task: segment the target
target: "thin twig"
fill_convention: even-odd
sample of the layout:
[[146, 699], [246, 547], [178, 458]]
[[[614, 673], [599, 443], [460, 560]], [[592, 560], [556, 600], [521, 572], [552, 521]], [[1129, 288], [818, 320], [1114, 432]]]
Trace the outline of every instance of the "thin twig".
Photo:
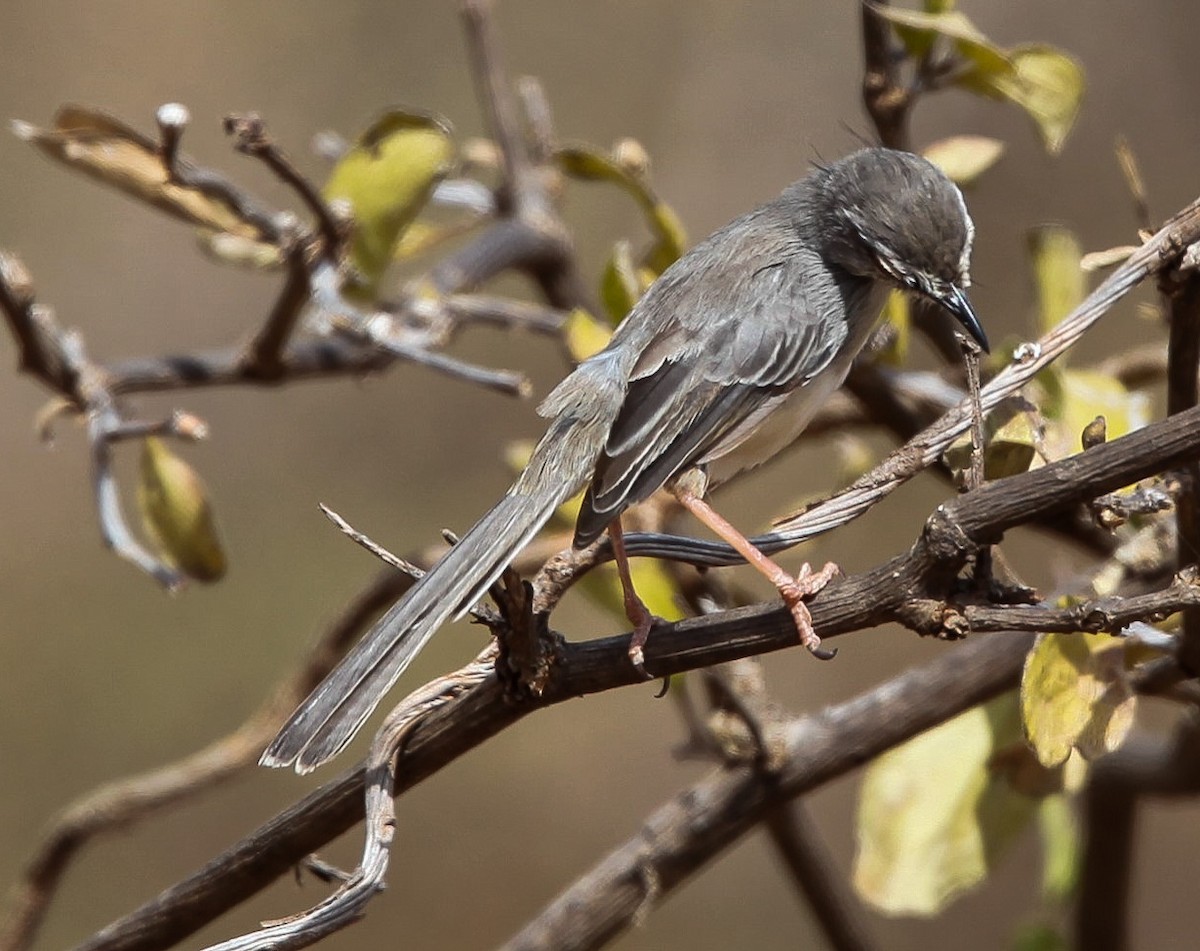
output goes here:
[[336, 260], [344, 244], [347, 233], [315, 187], [292, 163], [267, 132], [264, 120], [255, 113], [226, 115], [223, 125], [227, 134], [233, 137], [235, 149], [261, 161], [283, 182], [291, 188], [314, 216], [325, 245], [323, 256], [331, 260]]
[[772, 809], [766, 817], [765, 825], [776, 851], [804, 892], [808, 906], [821, 928], [832, 951], [871, 951], [875, 946], [866, 927], [864, 909], [845, 881], [823, 841], [818, 827], [803, 800]]
[[461, 7], [477, 98], [481, 103], [490, 126], [490, 132], [503, 157], [503, 169], [511, 203], [517, 217], [540, 213], [548, 206], [544, 191], [536, 181], [536, 172], [527, 147], [502, 61], [492, 13], [492, 0], [464, 0]]
[[393, 602], [412, 583], [402, 575], [389, 570], [380, 573], [325, 630], [302, 667], [276, 687], [271, 697], [235, 731], [182, 760], [101, 787], [77, 799], [53, 821], [39, 849], [7, 896], [5, 925], [0, 934], [0, 951], [22, 951], [31, 945], [68, 868], [79, 853], [94, 837], [140, 820], [193, 797], [202, 795], [241, 771], [253, 767], [262, 750], [288, 713], [327, 674], [352, 641], [381, 610]]
[[346, 878], [335, 892], [307, 911], [275, 923], [269, 923], [255, 932], [214, 945], [207, 951], [287, 951], [312, 945], [322, 938], [359, 920], [365, 913], [366, 906], [384, 887], [396, 822], [393, 795], [396, 782], [396, 756], [413, 730], [422, 720], [476, 686], [493, 672], [495, 649], [490, 647], [471, 664], [453, 674], [435, 679], [412, 694], [390, 714], [375, 736], [366, 763], [365, 817], [366, 833], [363, 855], [357, 869]]
[[287, 369], [282, 356], [303, 311], [310, 298], [310, 279], [306, 248], [299, 235], [288, 235], [284, 250], [286, 276], [283, 286], [265, 322], [246, 351], [243, 369], [247, 374], [267, 380], [278, 380]]
[[86, 421], [92, 468], [92, 479], [102, 541], [117, 555], [151, 576], [168, 591], [176, 591], [185, 584], [186, 578], [182, 573], [142, 545], [128, 527], [111, 463], [111, 434], [121, 431], [124, 423], [101, 371], [86, 358], [81, 337], [76, 331], [66, 331], [62, 336], [60, 349], [74, 381], [74, 398], [83, 409]]
[[567, 315], [562, 311], [527, 302], [482, 295], [459, 294], [445, 297], [440, 302], [447, 312], [462, 322], [471, 322], [504, 328], [515, 328], [556, 336], [561, 331]]
[[[499, 40], [492, 16], [492, 0], [463, 0], [461, 7], [469, 52], [469, 60], [478, 98], [503, 159], [504, 188], [500, 196], [500, 209], [510, 217], [494, 226], [471, 253], [503, 253], [504, 244], [513, 239], [534, 243], [537, 252], [524, 256], [525, 268], [538, 283], [550, 305], [567, 309], [590, 304], [572, 252], [570, 234], [559, 217], [545, 183], [545, 165], [538, 165], [521, 128], [519, 111], [503, 65]], [[540, 139], [555, 139], [548, 110], [543, 97], [541, 110], [536, 116], [535, 135]], [[517, 233], [501, 241], [505, 224], [516, 227]], [[544, 163], [549, 163], [549, 155], [537, 157]], [[470, 259], [464, 255], [459, 265]]]
[[50, 387], [68, 398], [72, 397], [73, 380], [61, 354], [51, 314], [43, 309], [40, 313], [36, 302], [32, 278], [22, 262], [16, 255], [0, 251], [0, 305], [19, 350], [19, 369], [37, 376]]
[[1134, 204], [1134, 215], [1139, 228], [1146, 233], [1152, 232], [1152, 225], [1146, 187], [1130, 143], [1124, 135], [1118, 135], [1115, 146], [1116, 156]]

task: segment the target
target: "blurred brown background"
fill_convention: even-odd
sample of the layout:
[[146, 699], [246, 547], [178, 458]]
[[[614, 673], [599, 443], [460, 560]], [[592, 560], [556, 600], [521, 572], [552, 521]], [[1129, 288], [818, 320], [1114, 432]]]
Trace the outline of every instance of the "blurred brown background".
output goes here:
[[[509, 478], [496, 452], [510, 438], [538, 433], [533, 408], [408, 366], [362, 384], [339, 380], [272, 391], [228, 390], [139, 399], [146, 413], [186, 406], [211, 422], [212, 439], [187, 452], [215, 494], [233, 567], [225, 583], [172, 598], [100, 548], [81, 435], [66, 423], [53, 452], [36, 444], [30, 421], [47, 394], [14, 372], [15, 347], [0, 341], [0, 884], [7, 887], [52, 814], [90, 787], [190, 751], [238, 724], [375, 567], [316, 512], [322, 500], [400, 552], [428, 543], [442, 525], [464, 530]], [[649, 148], [657, 186], [699, 237], [802, 174], [809, 160], [846, 153], [870, 130], [858, 103], [861, 60], [857, 3], [506, 0], [498, 12], [509, 70], [543, 79], [563, 137], [604, 144], [631, 134]], [[304, 169], [321, 174], [307, 142], [326, 127], [350, 134], [392, 102], [440, 110], [464, 136], [481, 132], [454, 4], [435, 0], [147, 4], [9, 1], [0, 15], [0, 116], [43, 122], [66, 100], [98, 104], [149, 130], [156, 105], [177, 99], [194, 115], [184, 149], [282, 205], [291, 197], [224, 142], [218, 119], [229, 110], [258, 110]], [[683, 735], [673, 707], [648, 686], [573, 703], [523, 723], [403, 798], [390, 888], [364, 922], [323, 946], [487, 947], [503, 939], [591, 863], [634, 832], [652, 807], [701, 773], [669, 755]], [[1031, 299], [1022, 238], [1028, 225], [1053, 218], [1078, 228], [1089, 250], [1132, 240], [1134, 219], [1111, 149], [1116, 134], [1127, 134], [1141, 161], [1158, 219], [1200, 191], [1196, 37], [1200, 8], [1159, 0], [1128, 9], [1103, 2], [964, 4], [965, 11], [998, 42], [1049, 41], [1073, 51], [1085, 64], [1090, 88], [1078, 127], [1058, 161], [1043, 155], [1028, 120], [1013, 109], [950, 92], [917, 110], [917, 143], [964, 131], [1003, 137], [1009, 153], [968, 197], [978, 228], [975, 302], [994, 340], [1027, 332]], [[246, 338], [271, 301], [278, 279], [221, 269], [196, 255], [188, 230], [50, 164], [11, 136], [0, 136], [0, 246], [18, 251], [65, 324], [81, 326], [95, 356], [112, 357], [229, 344]], [[255, 771], [202, 800], [96, 844], [71, 873], [40, 942], [47, 949], [73, 943], [168, 885], [323, 779]], [[622, 949], [820, 946], [820, 939], [762, 837], [752, 835], [616, 944]], [[1002, 948], [1036, 901], [1038, 855], [1031, 837], [1006, 859], [992, 882], [934, 921], [871, 921], [883, 948]], [[1194, 901], [1199, 809], [1167, 804], [1146, 810], [1133, 914], [1140, 947], [1190, 948], [1178, 927]], [[947, 647], [882, 630], [845, 640], [836, 664], [816, 665], [800, 651], [768, 659], [772, 687], [795, 710], [814, 709]], [[894, 553], [945, 489], [930, 480], [913, 486], [818, 550], [853, 571]], [[733, 490], [724, 505], [751, 526], [827, 484], [831, 455], [816, 444]], [[611, 189], [579, 187], [569, 197], [585, 269], [596, 275], [615, 236], [643, 237], [630, 207]], [[550, 341], [475, 331], [459, 351], [488, 363], [531, 370], [542, 395], [564, 369]], [[323, 889], [284, 881], [207, 930], [189, 946], [226, 937], [315, 902]], [[812, 801], [840, 864], [849, 867], [854, 779], [823, 789]], [[406, 683], [466, 661], [481, 644], [479, 631], [462, 625], [436, 639]], [[1097, 356], [1159, 332], [1124, 306], [1105, 320], [1084, 351]], [[619, 626], [574, 596], [555, 619], [573, 637], [615, 631]], [[1054, 577], [1030, 536], [1016, 536], [1011, 547], [1025, 577], [1047, 585]], [[352, 866], [357, 832], [328, 854]]]

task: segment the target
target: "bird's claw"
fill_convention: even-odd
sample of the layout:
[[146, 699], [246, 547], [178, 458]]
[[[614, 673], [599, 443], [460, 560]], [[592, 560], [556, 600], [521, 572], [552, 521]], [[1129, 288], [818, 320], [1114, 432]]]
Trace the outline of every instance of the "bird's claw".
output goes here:
[[811, 614], [804, 600], [821, 591], [833, 578], [842, 574], [840, 567], [829, 561], [816, 573], [806, 562], [794, 578], [779, 586], [779, 591], [792, 616], [801, 643], [815, 658], [828, 661], [837, 655], [837, 649], [821, 647], [822, 642], [813, 627]]

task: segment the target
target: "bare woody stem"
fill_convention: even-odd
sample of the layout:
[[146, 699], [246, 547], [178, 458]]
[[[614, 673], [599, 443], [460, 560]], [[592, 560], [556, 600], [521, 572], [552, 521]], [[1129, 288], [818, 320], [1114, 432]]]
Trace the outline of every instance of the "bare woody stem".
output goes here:
[[[1130, 435], [1029, 473], [993, 482], [943, 505], [932, 515], [912, 549], [869, 571], [829, 586], [811, 604], [814, 625], [823, 639], [907, 616], [906, 607], [952, 587], [957, 572], [977, 545], [996, 540], [1005, 530], [1174, 465], [1200, 451], [1200, 407], [1183, 412]], [[166, 948], [265, 886], [305, 856], [362, 819], [363, 772], [360, 768], [338, 778], [274, 819], [187, 880], [167, 890], [154, 901], [96, 934], [84, 947], [91, 949]], [[569, 698], [642, 682], [627, 662], [627, 636], [564, 644], [544, 696], [514, 705], [494, 676], [413, 726], [400, 773], [401, 792], [535, 710]], [[795, 646], [795, 634], [787, 611], [778, 605], [756, 605], [657, 628], [647, 648], [647, 667], [658, 676]], [[930, 725], [935, 709], [948, 716], [982, 696], [957, 694], [969, 682], [978, 690], [998, 690], [1011, 683], [1030, 635], [1002, 635], [957, 650], [937, 666], [941, 680], [920, 678], [921, 704], [898, 717], [892, 709], [878, 711], [888, 725], [880, 738]], [[845, 769], [874, 754], [875, 746], [845, 745], [837, 730], [822, 729], [821, 734], [849, 754]], [[988, 671], [976, 680], [964, 679], [962, 651], [988, 651]], [[881, 700], [865, 700], [845, 707], [846, 722], [875, 708]], [[782, 787], [782, 795], [801, 793], [816, 774], [804, 772], [807, 779]], [[893, 696], [892, 683], [867, 696]], [[936, 629], [940, 613], [920, 610]], [[864, 719], [864, 730], [875, 736], [875, 721]], [[928, 704], [956, 697], [945, 709]], [[992, 661], [1006, 657], [1004, 670]]]

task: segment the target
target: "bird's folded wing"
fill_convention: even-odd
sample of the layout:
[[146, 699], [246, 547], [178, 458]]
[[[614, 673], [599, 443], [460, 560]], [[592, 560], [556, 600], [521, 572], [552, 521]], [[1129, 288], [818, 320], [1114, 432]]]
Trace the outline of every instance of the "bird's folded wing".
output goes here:
[[644, 351], [600, 456], [577, 523], [576, 545], [593, 541], [624, 508], [648, 497], [672, 476], [711, 454], [725, 440], [736, 446], [735, 431], [772, 401], [777, 401], [830, 365], [845, 338], [845, 327], [823, 327], [803, 289], [794, 287], [793, 269], [768, 266], [739, 282], [731, 282], [733, 292], [722, 296], [728, 317], [705, 313], [698, 320], [696, 307], [712, 304], [707, 301], [688, 302], [686, 288], [673, 294], [671, 319]]

